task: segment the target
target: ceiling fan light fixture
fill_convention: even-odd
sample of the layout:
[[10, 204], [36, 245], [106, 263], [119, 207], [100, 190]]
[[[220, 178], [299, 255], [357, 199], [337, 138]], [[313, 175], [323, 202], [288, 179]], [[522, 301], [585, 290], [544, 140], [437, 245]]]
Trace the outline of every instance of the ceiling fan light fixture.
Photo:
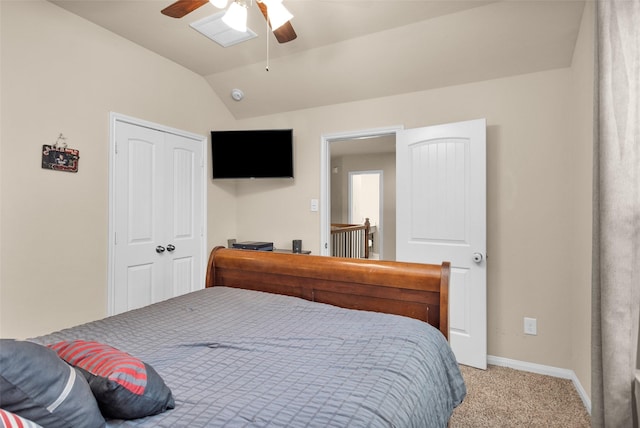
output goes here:
[[210, 3], [217, 8], [222, 9], [227, 6], [228, 0], [209, 0]]
[[237, 31], [243, 32], [247, 32], [247, 8], [245, 3], [236, 0], [232, 2], [227, 11], [222, 19], [223, 22], [231, 28]]
[[280, 27], [293, 18], [293, 16], [285, 7], [282, 3], [282, 0], [261, 0], [266, 5], [267, 9], [268, 18], [271, 25], [271, 29], [275, 30]]

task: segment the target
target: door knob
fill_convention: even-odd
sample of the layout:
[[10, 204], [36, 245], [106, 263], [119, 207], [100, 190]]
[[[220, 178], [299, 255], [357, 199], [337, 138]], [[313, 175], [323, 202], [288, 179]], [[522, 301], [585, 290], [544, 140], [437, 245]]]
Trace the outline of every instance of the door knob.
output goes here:
[[166, 248], [168, 252], [171, 252], [175, 250], [175, 246], [171, 244], [168, 244]]
[[477, 252], [473, 254], [473, 260], [475, 263], [479, 263], [483, 260], [483, 256], [482, 253], [479, 253]]
[[157, 254], [158, 252], [159, 254], [164, 252], [165, 251], [165, 247], [161, 246], [157, 246], [155, 250], [156, 250]]

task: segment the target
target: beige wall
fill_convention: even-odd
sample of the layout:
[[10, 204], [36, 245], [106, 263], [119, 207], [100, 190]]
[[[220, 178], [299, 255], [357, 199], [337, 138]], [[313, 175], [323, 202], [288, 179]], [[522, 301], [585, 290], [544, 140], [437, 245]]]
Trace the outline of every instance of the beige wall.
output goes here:
[[[580, 382], [588, 389], [589, 324], [584, 322], [589, 316], [585, 306], [590, 296], [585, 281], [590, 274], [589, 250], [591, 202], [585, 195], [590, 192], [591, 121], [584, 111], [578, 118], [572, 112], [583, 99], [590, 99], [590, 88], [581, 93], [581, 99], [576, 98], [576, 76], [590, 76], [594, 68], [586, 48], [585, 59], [571, 68], [556, 70], [353, 103], [292, 112], [240, 121], [240, 127], [293, 127], [296, 138], [296, 183], [245, 182], [238, 184], [238, 237], [242, 239], [272, 240], [278, 245], [287, 245], [293, 235], [306, 240], [305, 247], [316, 253], [320, 250], [319, 213], [309, 211], [309, 200], [320, 196], [320, 153], [321, 135], [392, 126], [401, 124], [408, 128], [480, 118], [487, 118], [488, 222], [488, 351], [490, 355], [570, 369], [577, 365]], [[538, 318], [538, 336], [523, 335], [524, 316]]]
[[[223, 126], [232, 118], [204, 79], [180, 66], [96, 26], [46, 1], [3, 1], [1, 29], [2, 65], [1, 195], [2, 205], [0, 239], [2, 248], [11, 250], [2, 253], [0, 287], [0, 337], [22, 337], [35, 335], [105, 316], [107, 305], [107, 251], [109, 112], [116, 112], [204, 135], [216, 124]], [[75, 174], [43, 170], [40, 166], [41, 145], [54, 143], [59, 133], [65, 134], [69, 146], [80, 150], [79, 172]], [[209, 235], [212, 243], [221, 236], [220, 230], [235, 228], [233, 190], [211, 187], [209, 193]], [[231, 209], [220, 209], [221, 204]]]
[[573, 141], [574, 164], [572, 179], [572, 192], [570, 196], [573, 201], [572, 244], [573, 253], [569, 254], [568, 264], [572, 266], [571, 291], [571, 323], [572, 360], [570, 366], [576, 373], [589, 396], [591, 395], [591, 386], [589, 381], [591, 374], [591, 252], [593, 158], [593, 148], [594, 76], [593, 72], [594, 62], [594, 2], [586, 2], [581, 29], [574, 54], [573, 63], [571, 71], [573, 83], [571, 97], [573, 102], [569, 109], [573, 114], [572, 120], [575, 124]]
[[[575, 370], [583, 386], [589, 386], [589, 306], [591, 186], [591, 121], [590, 114], [592, 59], [588, 18], [571, 68], [250, 119], [234, 122], [204, 80], [183, 68], [68, 13], [45, 1], [1, 1], [2, 72], [1, 189], [0, 337], [35, 335], [104, 316], [106, 307], [108, 170], [108, 113], [112, 111], [205, 135], [213, 128], [294, 128], [296, 180], [257, 180], [242, 182], [208, 182], [208, 245], [225, 244], [227, 238], [274, 241], [277, 247], [290, 247], [292, 239], [303, 239], [305, 248], [319, 253], [320, 225], [319, 213], [309, 211], [309, 199], [320, 197], [320, 147], [322, 134], [404, 125], [408, 128], [486, 117], [487, 121], [488, 221], [488, 354]], [[81, 150], [79, 174], [56, 173], [39, 168], [41, 144], [52, 143], [60, 132], [66, 134], [70, 146]], [[538, 318], [538, 336], [525, 336], [521, 330], [524, 315]]]

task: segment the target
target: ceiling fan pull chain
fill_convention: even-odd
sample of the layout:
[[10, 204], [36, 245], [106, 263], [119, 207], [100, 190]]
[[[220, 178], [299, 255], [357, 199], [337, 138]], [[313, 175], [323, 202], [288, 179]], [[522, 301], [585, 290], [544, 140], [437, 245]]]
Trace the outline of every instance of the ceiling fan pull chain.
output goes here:
[[265, 20], [266, 28], [266, 70], [268, 73], [269, 69], [269, 41], [270, 29], [268, 21], [268, 19]]

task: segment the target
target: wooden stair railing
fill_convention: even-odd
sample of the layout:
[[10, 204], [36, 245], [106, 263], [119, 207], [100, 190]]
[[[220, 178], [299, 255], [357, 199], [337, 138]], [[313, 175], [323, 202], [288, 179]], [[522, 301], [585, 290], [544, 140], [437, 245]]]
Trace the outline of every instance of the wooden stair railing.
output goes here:
[[370, 225], [369, 218], [366, 219], [364, 224], [351, 224], [331, 223], [331, 240], [332, 256], [338, 257], [357, 258], [363, 258], [368, 259], [370, 256], [369, 240], [370, 230]]

